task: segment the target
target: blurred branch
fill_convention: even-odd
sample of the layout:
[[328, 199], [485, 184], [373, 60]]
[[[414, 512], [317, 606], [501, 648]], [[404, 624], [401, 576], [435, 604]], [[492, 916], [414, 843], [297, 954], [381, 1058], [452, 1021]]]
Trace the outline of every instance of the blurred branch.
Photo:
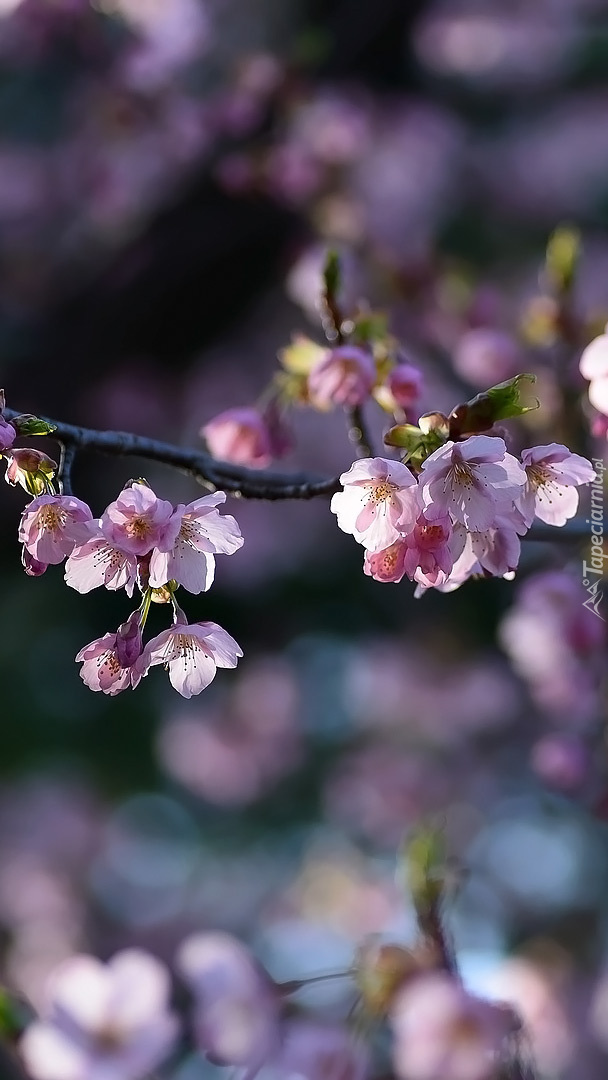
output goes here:
[[4, 1080], [29, 1080], [28, 1075], [23, 1068], [14, 1053], [4, 1044], [0, 1043], [0, 1077]]

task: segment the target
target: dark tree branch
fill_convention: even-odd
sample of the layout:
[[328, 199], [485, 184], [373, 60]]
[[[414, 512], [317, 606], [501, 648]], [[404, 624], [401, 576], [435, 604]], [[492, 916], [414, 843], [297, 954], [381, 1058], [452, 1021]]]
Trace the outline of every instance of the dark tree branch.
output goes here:
[[30, 1080], [14, 1052], [10, 1049], [4, 1043], [0, 1043], [0, 1075], [3, 1080]]
[[356, 406], [351, 409], [347, 410], [349, 425], [349, 440], [355, 445], [357, 456], [361, 458], [373, 457], [373, 451], [369, 434], [366, 427], [361, 406]]
[[[62, 451], [61, 460], [63, 491], [68, 494], [71, 467], [78, 452], [91, 452], [114, 456], [130, 456], [165, 464], [193, 477], [197, 482], [211, 489], [222, 489], [229, 493], [247, 498], [272, 501], [276, 500], [309, 499], [331, 495], [340, 489], [339, 477], [320, 477], [304, 473], [289, 474], [263, 470], [254, 470], [215, 460], [206, 450], [189, 447], [183, 447], [126, 432], [89, 429], [42, 417], [55, 428], [52, 437], [60, 444]], [[589, 526], [583, 518], [567, 521], [565, 526], [558, 528], [537, 523], [524, 539], [546, 542], [567, 542], [574, 544], [589, 538]], [[11, 420], [22, 414], [17, 410], [4, 408], [4, 417]], [[367, 457], [371, 452], [365, 447]]]

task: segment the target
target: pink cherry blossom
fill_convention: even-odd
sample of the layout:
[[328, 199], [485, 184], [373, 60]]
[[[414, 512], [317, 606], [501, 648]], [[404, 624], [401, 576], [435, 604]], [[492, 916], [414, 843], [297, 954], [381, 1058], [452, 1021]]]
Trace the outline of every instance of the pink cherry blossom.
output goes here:
[[473, 435], [462, 443], [448, 442], [433, 453], [423, 462], [420, 483], [424, 506], [447, 511], [455, 522], [460, 522], [472, 531], [484, 531], [492, 527], [498, 515], [511, 508], [526, 482], [526, 474], [520, 463], [506, 451], [505, 443], [501, 438], [482, 435]]
[[90, 533], [88, 522], [92, 522], [92, 513], [87, 504], [72, 496], [40, 495], [27, 505], [22, 515], [19, 531], [19, 539], [25, 546], [31, 555], [40, 563], [57, 564], [70, 555], [75, 546], [84, 542]]
[[65, 565], [65, 580], [68, 585], [83, 594], [103, 585], [109, 590], [118, 590], [124, 587], [128, 596], [132, 596], [137, 577], [138, 562], [136, 556], [125, 552], [108, 541], [100, 529], [92, 527], [93, 535], [84, 543], [74, 548]]
[[327, 409], [334, 405], [357, 406], [363, 404], [369, 397], [376, 378], [376, 368], [371, 354], [363, 349], [355, 346], [346, 345], [333, 348], [315, 364], [308, 377], [308, 391], [311, 403], [318, 408]]
[[366, 550], [364, 560], [364, 573], [378, 581], [399, 583], [405, 575], [405, 558], [408, 550], [406, 539], [399, 539], [387, 548], [374, 552]]
[[391, 1018], [394, 1039], [393, 1058], [396, 1074], [402, 1080], [491, 1080], [495, 1077], [502, 1044], [514, 1030], [514, 1016], [510, 1010], [473, 996], [457, 981], [444, 972], [417, 977], [400, 991], [394, 1003]]
[[55, 970], [48, 987], [48, 1002], [42, 1018], [29, 1026], [21, 1040], [20, 1049], [28, 1072], [34, 1080], [144, 1080], [170, 1053], [178, 1034], [178, 1020], [168, 1009], [170, 986], [167, 970], [158, 960], [141, 950], [130, 949], [117, 953], [107, 965], [88, 955], [78, 955], [67, 960]]
[[279, 1050], [279, 1020], [280, 1000], [277, 987], [243, 944], [225, 932], [195, 934], [183, 942], [177, 955], [177, 967], [192, 989], [195, 999], [195, 1032], [199, 1047], [221, 1065], [247, 1066], [249, 1076]]
[[254, 468], [265, 468], [277, 457], [281, 456], [290, 448], [290, 443], [275, 411], [271, 412], [270, 416], [264, 414], [254, 407], [240, 407], [229, 409], [216, 416], [201, 428], [201, 434], [204, 438], [211, 454], [217, 459]]
[[461, 525], [454, 526], [453, 543], [460, 545], [460, 553], [455, 559], [453, 568], [448, 578], [448, 583], [461, 583], [469, 577], [477, 574], [481, 575], [502, 576], [513, 573], [517, 568], [521, 552], [521, 545], [518, 533], [509, 518], [499, 518], [494, 527], [482, 532], [469, 532]]
[[577, 486], [595, 480], [595, 471], [589, 460], [570, 452], [565, 445], [554, 443], [522, 450], [521, 460], [526, 472], [527, 482], [515, 504], [528, 528], [535, 517], [549, 525], [562, 526], [577, 513], [579, 499]]
[[353, 535], [355, 539], [371, 552], [378, 552], [388, 548], [412, 529], [419, 512], [417, 482], [408, 468], [400, 462], [378, 457], [362, 459], [356, 462], [339, 479], [345, 489], [332, 497], [330, 508], [336, 515], [339, 527], [344, 531]]
[[153, 639], [146, 645], [138, 666], [142, 672], [155, 665], [163, 664], [168, 671], [171, 684], [183, 697], [189, 698], [205, 689], [215, 677], [217, 667], [234, 668], [242, 652], [235, 640], [214, 621], [190, 624], [184, 621], [179, 621]]
[[451, 572], [455, 556], [450, 543], [452, 535], [452, 523], [447, 513], [439, 514], [435, 516], [423, 512], [419, 516], [413, 529], [406, 538], [407, 548], [404, 561], [404, 569], [410, 579], [428, 585], [442, 584]]
[[129, 555], [144, 555], [151, 551], [159, 541], [163, 528], [169, 520], [173, 512], [173, 506], [167, 501], [158, 499], [150, 487], [145, 484], [137, 482], [124, 488], [117, 500], [109, 505], [100, 520], [102, 533], [111, 545]]
[[118, 654], [118, 638], [116, 633], [106, 633], [103, 637], [95, 640], [80, 650], [75, 659], [83, 664], [80, 675], [84, 683], [92, 690], [113, 696], [130, 687], [135, 688], [148, 669], [141, 663], [137, 663], [132, 666], [123, 666]]
[[217, 492], [185, 505], [178, 506], [162, 532], [161, 537], [151, 556], [149, 584], [153, 587], [161, 587], [173, 578], [193, 595], [207, 590], [212, 583], [214, 575], [214, 553], [232, 554], [242, 546], [243, 540], [238, 524], [231, 515], [221, 515], [215, 507], [226, 500], [225, 492]]

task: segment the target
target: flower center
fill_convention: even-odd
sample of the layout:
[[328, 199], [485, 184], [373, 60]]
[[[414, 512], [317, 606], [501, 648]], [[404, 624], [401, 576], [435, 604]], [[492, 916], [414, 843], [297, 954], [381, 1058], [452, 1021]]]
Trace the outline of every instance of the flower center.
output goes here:
[[540, 464], [534, 464], [525, 467], [528, 481], [533, 489], [536, 490], [541, 486], [551, 481], [552, 479], [551, 473], [547, 467]]
[[444, 530], [442, 526], [426, 524], [417, 528], [419, 542], [427, 544], [429, 546], [434, 546], [440, 544], [444, 538]]
[[145, 539], [150, 529], [150, 524], [147, 518], [143, 516], [137, 516], [129, 521], [124, 528], [128, 537], [140, 540]]
[[43, 531], [53, 531], [64, 528], [66, 524], [67, 518], [66, 512], [57, 506], [47, 505], [38, 512], [38, 522], [39, 528]]
[[97, 665], [98, 669], [106, 668], [109, 675], [113, 677], [119, 674], [122, 670], [116, 654], [114, 651], [108, 651], [101, 654], [97, 659]]
[[387, 480], [370, 484], [368, 493], [367, 500], [377, 505], [382, 502], [391, 498], [393, 494], [397, 489], [397, 485]]
[[457, 461], [452, 465], [448, 475], [456, 486], [472, 487], [474, 483], [474, 478], [471, 466], [467, 463], [463, 461]]

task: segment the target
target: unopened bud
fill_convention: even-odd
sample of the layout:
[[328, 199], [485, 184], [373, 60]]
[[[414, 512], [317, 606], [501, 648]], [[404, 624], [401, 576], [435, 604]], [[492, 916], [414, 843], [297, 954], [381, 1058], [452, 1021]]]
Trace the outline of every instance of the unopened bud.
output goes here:
[[30, 494], [35, 497], [39, 496], [49, 490], [49, 483], [57, 468], [57, 463], [45, 454], [32, 448], [22, 448], [11, 451], [5, 477], [6, 481], [13, 486], [19, 484]]
[[41, 576], [46, 572], [49, 564], [37, 560], [28, 550], [24, 545], [22, 551], [22, 555], [21, 559], [24, 570], [28, 576], [36, 577]]
[[117, 631], [116, 646], [116, 654], [121, 667], [126, 668], [131, 667], [142, 653], [143, 649], [143, 644], [140, 621], [140, 611], [135, 611], [129, 617], [126, 622], [120, 625]]
[[419, 418], [418, 425], [421, 431], [426, 434], [435, 433], [444, 440], [447, 440], [449, 431], [449, 423], [448, 419], [443, 413], [437, 412], [432, 412], [423, 415]]

